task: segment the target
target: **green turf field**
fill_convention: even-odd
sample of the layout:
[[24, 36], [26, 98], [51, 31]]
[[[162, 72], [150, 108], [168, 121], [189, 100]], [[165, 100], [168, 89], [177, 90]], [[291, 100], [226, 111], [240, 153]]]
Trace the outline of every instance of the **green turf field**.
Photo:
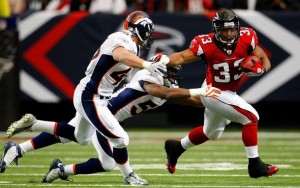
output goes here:
[[[266, 132], [260, 131], [259, 136], [259, 149], [261, 158], [266, 162], [273, 164], [278, 165], [280, 169], [276, 175], [266, 178], [266, 177], [255, 179], [249, 178], [247, 172], [247, 161], [241, 139], [241, 133], [234, 131], [225, 131], [220, 140], [207, 142], [202, 145], [189, 149], [180, 159], [178, 164], [176, 173], [171, 175], [167, 172], [165, 164], [166, 160], [166, 156], [164, 150], [164, 141], [169, 138], [178, 139], [184, 136], [188, 130], [179, 130], [175, 132], [169, 131], [144, 131], [138, 132], [129, 130], [130, 140], [129, 150], [131, 165], [139, 175], [149, 181], [150, 187], [179, 188], [194, 188], [198, 187], [211, 188], [247, 187], [252, 188], [291, 188], [300, 187], [300, 132], [292, 131], [286, 131]], [[4, 173], [0, 174], [0, 188], [19, 187], [78, 187], [82, 188], [89, 187], [127, 187], [123, 182], [119, 170], [116, 169], [111, 172], [97, 174], [72, 176], [73, 182], [57, 180], [50, 184], [41, 184], [40, 182], [46, 172], [48, 171], [49, 165], [54, 158], [58, 158], [62, 160], [64, 164], [82, 162], [91, 157], [96, 157], [96, 153], [92, 145], [86, 146], [80, 146], [74, 143], [67, 144], [57, 144], [53, 146], [32, 152], [25, 155], [19, 161], [19, 166], [12, 165], [8, 167]], [[22, 133], [11, 140], [19, 143], [37, 134]], [[9, 139], [6, 139], [4, 133], [0, 133], [0, 151], [2, 154], [4, 143]]]

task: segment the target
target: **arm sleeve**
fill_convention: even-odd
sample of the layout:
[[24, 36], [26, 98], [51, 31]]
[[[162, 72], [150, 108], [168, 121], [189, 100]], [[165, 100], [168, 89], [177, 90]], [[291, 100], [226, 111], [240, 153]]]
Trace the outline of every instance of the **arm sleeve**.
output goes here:
[[195, 54], [195, 55], [200, 56], [203, 54], [204, 54], [204, 52], [201, 46], [201, 41], [200, 36], [195, 36], [197, 37], [194, 37], [190, 44], [189, 49], [190, 50]]

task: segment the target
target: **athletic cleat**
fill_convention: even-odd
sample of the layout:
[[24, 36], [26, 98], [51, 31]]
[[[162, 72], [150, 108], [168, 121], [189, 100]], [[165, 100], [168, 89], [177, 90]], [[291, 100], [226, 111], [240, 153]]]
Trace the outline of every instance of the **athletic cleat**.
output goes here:
[[21, 150], [20, 146], [17, 144], [11, 141], [7, 141], [9, 142], [6, 142], [0, 163], [0, 172], [3, 173], [9, 165], [13, 162], [18, 166], [18, 159], [22, 157]]
[[273, 175], [278, 172], [279, 168], [276, 166], [275, 166], [268, 164], [263, 163], [258, 157], [258, 162], [256, 164], [252, 164], [254, 163], [248, 165], [248, 171], [249, 175], [251, 178], [268, 177]]
[[131, 173], [125, 178], [123, 177], [124, 182], [129, 185], [136, 185], [145, 186], [150, 184], [145, 180], [138, 176], [136, 173], [133, 172]]
[[167, 160], [168, 160], [166, 164], [168, 171], [172, 174], [176, 171], [176, 167], [177, 161], [181, 154], [185, 151], [182, 147], [180, 141], [174, 140], [166, 140], [165, 143], [165, 150], [167, 154]]
[[31, 131], [31, 128], [33, 124], [37, 121], [35, 117], [31, 114], [25, 114], [20, 120], [16, 121], [9, 126], [6, 133], [8, 138], [9, 138], [21, 132], [26, 131]]
[[70, 181], [67, 175], [65, 175], [64, 166], [62, 162], [58, 159], [54, 159], [50, 166], [49, 170], [45, 176], [42, 181], [42, 183], [50, 183], [59, 178], [62, 180]]

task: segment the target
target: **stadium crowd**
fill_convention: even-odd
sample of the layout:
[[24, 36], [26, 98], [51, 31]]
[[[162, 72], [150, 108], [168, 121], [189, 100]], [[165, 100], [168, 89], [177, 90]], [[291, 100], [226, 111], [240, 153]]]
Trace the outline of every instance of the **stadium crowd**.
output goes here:
[[[176, 12], [182, 12], [194, 14], [200, 14], [212, 10], [217, 10], [221, 8], [236, 9], [246, 9], [262, 11], [268, 10], [285, 11], [300, 11], [300, 2], [291, 0], [228, 0], [227, 1], [221, 0], [109, 0], [111, 1], [103, 0], [20, 0], [16, 1], [12, 0], [3, 0], [3, 2], [7, 1], [11, 5], [12, 10], [23, 11], [57, 10], [62, 11], [77, 11], [104, 12], [118, 14], [126, 14], [135, 10], [141, 10], [149, 13], [162, 11], [171, 13]], [[4, 15], [0, 15], [1, 18]]]

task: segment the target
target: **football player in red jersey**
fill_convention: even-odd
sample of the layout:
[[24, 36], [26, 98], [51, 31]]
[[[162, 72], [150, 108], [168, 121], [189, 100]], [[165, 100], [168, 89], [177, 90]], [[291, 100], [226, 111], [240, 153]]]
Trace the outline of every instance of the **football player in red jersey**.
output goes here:
[[[240, 27], [239, 20], [233, 11], [226, 9], [222, 9], [217, 12], [212, 21], [212, 32], [207, 34], [202, 34], [197, 36], [192, 40], [188, 49], [169, 55], [170, 61], [169, 66], [181, 65], [196, 61], [203, 60], [206, 65], [206, 78], [202, 86], [211, 84], [223, 91], [217, 99], [201, 97], [202, 102], [205, 107], [204, 118], [204, 125], [195, 128], [179, 141], [175, 140], [166, 140], [165, 144], [165, 148], [167, 156], [167, 168], [170, 173], [174, 173], [176, 169], [176, 163], [181, 154], [191, 147], [202, 144], [208, 140], [217, 140], [223, 132], [227, 124], [231, 122], [242, 124], [242, 138], [245, 148], [247, 157], [249, 161], [248, 166], [248, 173], [251, 178], [256, 178], [264, 176], [270, 176], [276, 173], [280, 169], [276, 166], [268, 164], [261, 161], [258, 152], [258, 139], [257, 133], [259, 116], [256, 110], [248, 103], [236, 93], [246, 77], [251, 76], [259, 76], [268, 72], [271, 66], [268, 58], [264, 52], [258, 45], [258, 41], [256, 33], [252, 28]], [[261, 61], [260, 67], [262, 71], [256, 72], [256, 68], [250, 72], [244, 73], [241, 68], [241, 61], [250, 54], [259, 57]]]

